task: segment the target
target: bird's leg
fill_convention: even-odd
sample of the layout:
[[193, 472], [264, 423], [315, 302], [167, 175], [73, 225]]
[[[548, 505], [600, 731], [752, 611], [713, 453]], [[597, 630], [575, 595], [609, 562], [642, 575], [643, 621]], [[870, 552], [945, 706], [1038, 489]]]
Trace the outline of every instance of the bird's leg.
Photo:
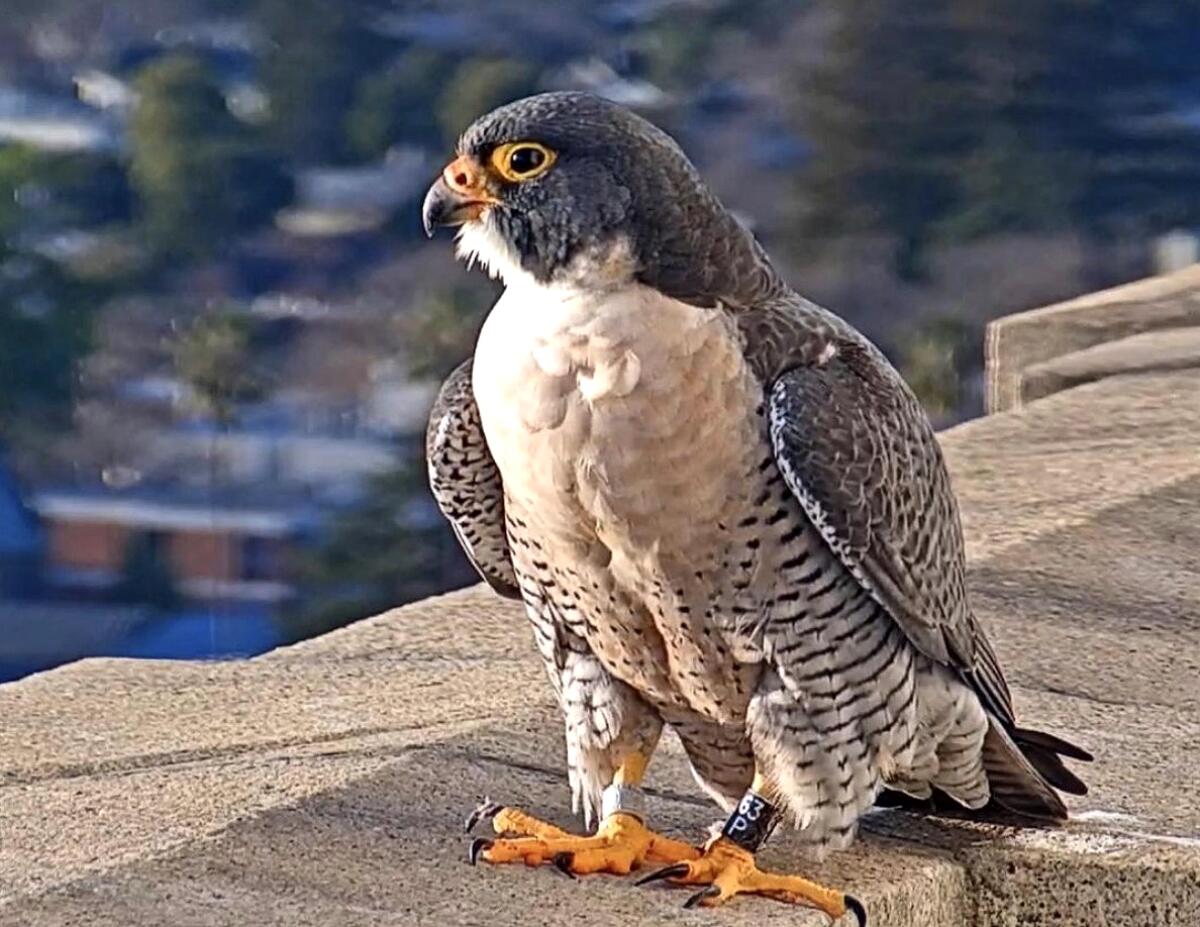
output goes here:
[[719, 905], [738, 894], [751, 893], [818, 908], [836, 920], [851, 911], [861, 927], [866, 927], [866, 916], [862, 904], [852, 896], [797, 876], [764, 872], [756, 866], [755, 853], [770, 835], [776, 822], [776, 808], [763, 795], [769, 791], [757, 773], [751, 786], [727, 820], [721, 834], [707, 844], [701, 858], [682, 861], [659, 870], [639, 880], [639, 884], [665, 879], [681, 884], [701, 884], [707, 886], [689, 898], [684, 907]]
[[647, 756], [636, 753], [630, 755], [618, 766], [613, 781], [604, 791], [601, 821], [593, 836], [577, 836], [535, 818], [520, 810], [488, 803], [477, 808], [467, 822], [468, 832], [481, 818], [490, 817], [498, 839], [478, 838], [471, 843], [470, 857], [472, 864], [480, 859], [491, 863], [520, 862], [533, 866], [549, 862], [568, 874], [603, 872], [626, 874], [646, 863], [675, 863], [700, 857], [700, 850], [694, 846], [662, 836], [648, 829], [643, 820], [640, 784], [649, 760]]

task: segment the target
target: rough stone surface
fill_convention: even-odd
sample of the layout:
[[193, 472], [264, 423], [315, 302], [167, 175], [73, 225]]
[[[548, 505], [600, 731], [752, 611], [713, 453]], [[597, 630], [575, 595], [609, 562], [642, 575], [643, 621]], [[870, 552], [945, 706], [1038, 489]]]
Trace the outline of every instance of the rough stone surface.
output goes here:
[[1022, 402], [1026, 403], [1086, 383], [1117, 375], [1194, 368], [1200, 368], [1200, 326], [1147, 332], [1066, 354], [1048, 361], [1029, 365], [1022, 373]]
[[[759, 899], [740, 899], [719, 912], [684, 912], [682, 891], [601, 876], [572, 883], [551, 871], [466, 866], [461, 817], [483, 796], [522, 804], [571, 827], [559, 719], [520, 611], [478, 588], [420, 603], [253, 661], [211, 664], [89, 660], [0, 688], [0, 927], [194, 925], [723, 924], [822, 925], [821, 916]], [[1069, 736], [1097, 752], [1097, 763], [1083, 770], [1093, 794], [1072, 804], [1079, 818], [1066, 827], [1047, 831], [894, 810], [873, 812], [855, 849], [816, 865], [803, 861], [787, 833], [768, 846], [763, 862], [802, 871], [855, 892], [881, 927], [991, 927], [1192, 925], [1200, 918], [1200, 518], [1200, 370], [1106, 378], [942, 435], [968, 526], [973, 597], [1013, 681], [1019, 711], [1025, 722]], [[699, 796], [673, 740], [651, 768], [651, 818], [664, 831], [699, 839], [719, 814]]]
[[1177, 272], [1094, 293], [1070, 301], [1001, 318], [989, 324], [986, 343], [988, 412], [994, 413], [1014, 409], [1046, 393], [1028, 389], [1027, 372], [1033, 366], [1098, 345], [1142, 333], [1200, 326], [1200, 265], [1193, 265]]

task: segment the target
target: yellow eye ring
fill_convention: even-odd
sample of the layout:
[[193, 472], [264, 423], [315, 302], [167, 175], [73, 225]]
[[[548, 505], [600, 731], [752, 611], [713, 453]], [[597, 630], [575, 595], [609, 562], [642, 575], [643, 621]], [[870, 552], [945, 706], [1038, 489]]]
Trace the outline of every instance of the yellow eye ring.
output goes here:
[[506, 182], [524, 182], [535, 178], [546, 172], [554, 163], [557, 156], [554, 151], [537, 142], [523, 141], [499, 145], [493, 151], [490, 158], [492, 167]]

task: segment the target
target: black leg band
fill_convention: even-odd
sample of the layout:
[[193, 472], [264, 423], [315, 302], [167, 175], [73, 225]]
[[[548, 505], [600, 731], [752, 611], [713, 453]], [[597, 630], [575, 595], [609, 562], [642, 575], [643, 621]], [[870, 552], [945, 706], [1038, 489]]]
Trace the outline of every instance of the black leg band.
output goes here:
[[727, 820], [722, 831], [723, 836], [750, 852], [756, 852], [771, 834], [777, 821], [777, 809], [764, 798], [753, 791], [748, 790]]

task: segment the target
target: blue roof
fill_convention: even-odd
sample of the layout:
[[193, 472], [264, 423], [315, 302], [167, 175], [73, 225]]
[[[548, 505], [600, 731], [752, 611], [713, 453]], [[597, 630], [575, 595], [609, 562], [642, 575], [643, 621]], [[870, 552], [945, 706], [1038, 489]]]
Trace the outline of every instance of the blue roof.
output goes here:
[[37, 518], [26, 506], [13, 476], [0, 455], [0, 555], [7, 555], [35, 553], [41, 546], [42, 536]]

